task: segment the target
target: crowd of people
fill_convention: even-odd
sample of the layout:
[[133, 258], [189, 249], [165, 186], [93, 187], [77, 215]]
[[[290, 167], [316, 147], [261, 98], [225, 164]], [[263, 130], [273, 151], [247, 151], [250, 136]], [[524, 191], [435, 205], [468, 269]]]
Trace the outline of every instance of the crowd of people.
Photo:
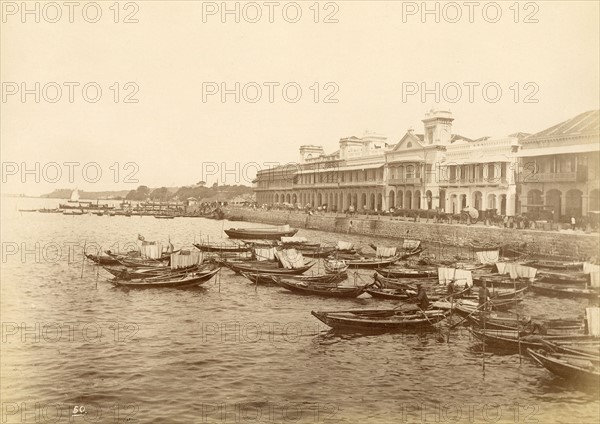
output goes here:
[[276, 204], [252, 205], [253, 209], [274, 210], [279, 210], [297, 213], [305, 213], [310, 215], [343, 214], [350, 217], [356, 217], [360, 216], [382, 218], [380, 217], [401, 218], [417, 221], [422, 221], [447, 224], [460, 224], [473, 225], [477, 224], [505, 228], [522, 229], [567, 230], [593, 232], [597, 232], [600, 226], [600, 215], [580, 216], [563, 216], [560, 221], [536, 212], [517, 214], [513, 216], [498, 214], [496, 209], [481, 211], [467, 207], [457, 213], [448, 213], [440, 208], [427, 210], [391, 208], [387, 210], [369, 209], [365, 207], [359, 210], [352, 205], [347, 209], [342, 211], [334, 207], [330, 207], [326, 204], [315, 207], [309, 204], [303, 206], [284, 203]]

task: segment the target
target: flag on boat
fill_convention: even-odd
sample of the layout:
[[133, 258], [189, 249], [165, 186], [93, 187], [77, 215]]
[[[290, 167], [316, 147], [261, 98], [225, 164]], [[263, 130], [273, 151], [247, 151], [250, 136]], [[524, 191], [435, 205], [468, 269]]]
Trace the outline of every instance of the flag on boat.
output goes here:
[[141, 241], [145, 241], [145, 237], [144, 237], [138, 233], [138, 240]]

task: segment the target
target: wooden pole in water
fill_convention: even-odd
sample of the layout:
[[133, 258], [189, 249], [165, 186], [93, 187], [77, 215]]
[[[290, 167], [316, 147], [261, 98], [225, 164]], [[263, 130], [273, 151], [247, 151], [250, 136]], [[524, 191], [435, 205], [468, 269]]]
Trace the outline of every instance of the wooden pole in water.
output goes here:
[[[519, 315], [517, 310], [516, 312], [516, 325], [518, 342], [519, 352], [519, 361], [520, 365], [522, 365], [522, 361], [521, 342], [519, 326]], [[516, 283], [516, 279], [513, 279], [513, 284], [515, 293], [516, 293], [517, 287]], [[516, 298], [515, 296], [515, 300], [516, 302]]]
[[[482, 354], [483, 352], [482, 359], [482, 365], [484, 376], [485, 374], [485, 343], [487, 334], [486, 331], [486, 309], [485, 307], [482, 314], [483, 329], [483, 333]], [[484, 295], [487, 302], [487, 282], [484, 278]]]
[[85, 257], [86, 241], [84, 241], [84, 246], [82, 254], [82, 265], [81, 274], [80, 278], [83, 278], [84, 269], [85, 261], [86, 255]]
[[[97, 287], [99, 275], [100, 262], [99, 255], [98, 253], [97, 258], [98, 259], [97, 266], [96, 281], [95, 286], [96, 291], [97, 289]], [[99, 251], [99, 252], [102, 251], [102, 246]]]

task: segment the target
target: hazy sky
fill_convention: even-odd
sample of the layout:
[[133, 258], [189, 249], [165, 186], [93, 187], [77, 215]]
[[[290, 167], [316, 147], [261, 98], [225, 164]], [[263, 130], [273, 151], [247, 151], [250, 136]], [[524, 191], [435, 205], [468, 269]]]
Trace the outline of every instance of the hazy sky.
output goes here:
[[[532, 2], [479, 2], [471, 17], [464, 3], [428, 2], [428, 8], [441, 10], [438, 24], [434, 14], [421, 16], [421, 2], [363, 1], [310, 2], [239, 3], [240, 17], [221, 15], [222, 2], [164, 1], [121, 2], [118, 15], [112, 1], [99, 3], [102, 14], [96, 19], [96, 6], [82, 1], [73, 11], [71, 24], [68, 6], [39, 3], [40, 23], [35, 22], [35, 13], [22, 15], [21, 2], [2, 2], [1, 57], [2, 100], [0, 113], [3, 172], [2, 192], [37, 194], [76, 186], [83, 190], [132, 189], [143, 183], [152, 187], [186, 185], [200, 181], [249, 184], [243, 175], [252, 176], [257, 168], [249, 163], [296, 162], [300, 144], [322, 144], [327, 152], [336, 151], [339, 138], [371, 131], [387, 135], [390, 144], [397, 142], [409, 126], [421, 132], [424, 113], [432, 107], [452, 109], [455, 119], [453, 132], [472, 138], [538, 131], [585, 111], [599, 108], [599, 10], [598, 1]], [[240, 83], [240, 103], [235, 103], [235, 94], [208, 95], [223, 83], [232, 91]], [[440, 84], [438, 103], [433, 92], [421, 99], [421, 83], [434, 92], [436, 82]], [[215, 174], [211, 161], [230, 170], [224, 181]], [[38, 162], [40, 182], [35, 183], [35, 173], [22, 175], [22, 163], [32, 170]], [[65, 162], [77, 162], [72, 183]], [[138, 182], [126, 182], [126, 175], [133, 171]], [[62, 176], [58, 177], [51, 161], [61, 165]], [[98, 166], [103, 176], [93, 184]], [[473, 83], [473, 102], [469, 97], [469, 83]], [[259, 86], [263, 96], [253, 103]], [[303, 91], [294, 104], [297, 86]], [[23, 99], [22, 88], [33, 90]], [[73, 103], [69, 98], [69, 82], [73, 90]], [[124, 169], [127, 162], [134, 162], [137, 166]], [[40, 84], [37, 104], [35, 82]], [[258, 6], [263, 16], [255, 21]], [[503, 13], [495, 24], [497, 9]], [[273, 91], [273, 103], [269, 98], [269, 86]], [[296, 15], [298, 8], [302, 14], [295, 24]], [[232, 11], [236, 2], [226, 2]], [[81, 91], [87, 83], [86, 99]], [[286, 99], [281, 91], [287, 83]], [[269, 23], [269, 7], [274, 13]]]

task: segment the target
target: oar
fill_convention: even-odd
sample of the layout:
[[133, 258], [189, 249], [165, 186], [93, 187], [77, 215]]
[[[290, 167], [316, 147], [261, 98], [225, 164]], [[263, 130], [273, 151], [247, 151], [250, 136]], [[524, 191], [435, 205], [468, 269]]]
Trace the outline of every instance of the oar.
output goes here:
[[452, 329], [463, 322], [474, 313], [480, 311], [478, 310], [487, 304], [487, 303], [491, 302], [492, 299], [490, 299], [477, 307], [474, 311], [469, 314], [464, 318], [460, 321], [455, 324], [454, 324], [448, 329]]
[[422, 313], [429, 323], [429, 324], [433, 326], [435, 324], [431, 322], [427, 316], [426, 311], [422, 309], [419, 305], [416, 305]]

